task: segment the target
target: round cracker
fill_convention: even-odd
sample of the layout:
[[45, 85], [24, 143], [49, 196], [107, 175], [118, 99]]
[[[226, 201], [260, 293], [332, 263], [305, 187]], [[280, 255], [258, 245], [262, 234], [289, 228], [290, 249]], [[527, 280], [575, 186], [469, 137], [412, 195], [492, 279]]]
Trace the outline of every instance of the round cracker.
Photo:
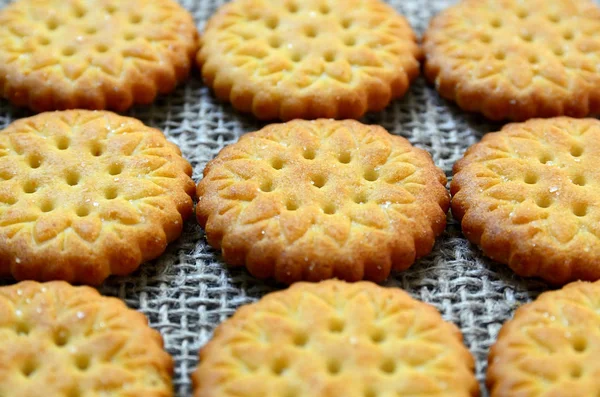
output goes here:
[[195, 397], [256, 397], [260, 396], [317, 397], [335, 396], [366, 397], [397, 395], [442, 395], [448, 397], [479, 396], [478, 384], [473, 373], [474, 359], [463, 344], [461, 332], [454, 324], [444, 321], [437, 310], [430, 305], [413, 299], [401, 289], [380, 287], [370, 282], [346, 283], [334, 279], [320, 283], [296, 283], [287, 290], [269, 294], [256, 303], [244, 306], [217, 328], [212, 339], [201, 349], [199, 366], [192, 376]]
[[181, 235], [183, 221], [193, 212], [192, 198], [195, 186], [190, 177], [192, 170], [190, 164], [182, 158], [180, 150], [159, 131], [144, 125], [138, 120], [103, 111], [74, 110], [40, 114], [36, 116], [15, 121], [0, 133], [0, 276], [12, 275], [16, 278], [42, 281], [58, 279], [79, 283], [98, 284], [111, 274], [122, 275], [131, 273], [143, 262], [155, 258], [165, 251], [166, 245]]
[[135, 103], [144, 104], [152, 102], [157, 95], [171, 92], [176, 85], [187, 77], [198, 47], [197, 31], [191, 15], [173, 0], [18, 0], [0, 11], [0, 93], [17, 105], [29, 107], [37, 111], [80, 108], [125, 110]]
[[580, 279], [595, 281], [600, 278], [600, 204], [598, 200], [600, 177], [598, 162], [600, 158], [600, 121], [593, 119], [574, 119], [562, 117], [550, 119], [538, 119], [506, 125], [500, 132], [488, 134], [477, 144], [468, 149], [463, 158], [455, 164], [451, 186], [453, 215], [461, 222], [464, 235], [474, 243], [480, 245], [486, 255], [499, 262], [508, 264], [518, 275], [541, 277], [553, 283], [561, 284]]
[[290, 284], [299, 280], [320, 280], [333, 277], [356, 281], [364, 278], [377, 281], [385, 280], [392, 269], [405, 270], [418, 258], [430, 253], [436, 237], [444, 231], [449, 200], [444, 173], [436, 167], [428, 153], [411, 145], [405, 138], [391, 135], [380, 126], [368, 126], [352, 120], [341, 121], [319, 119], [315, 121], [296, 121], [268, 126], [257, 132], [246, 134], [236, 143], [222, 150], [217, 157], [206, 166], [203, 179], [198, 185], [197, 215], [211, 245], [222, 251], [225, 261], [233, 265], [245, 265], [255, 277], [272, 278]]
[[236, 109], [252, 113], [260, 119], [315, 119], [320, 117], [335, 118], [360, 118], [365, 112], [382, 110], [392, 100], [405, 95], [411, 81], [419, 74], [420, 51], [414, 34], [405, 18], [380, 0], [346, 0], [342, 1], [304, 0], [234, 0], [220, 8], [206, 25], [197, 59], [205, 81], [220, 99], [230, 101]]
[[600, 364], [597, 357], [600, 352], [600, 318], [598, 311], [600, 304], [600, 283], [574, 282], [560, 290], [543, 293], [536, 300], [517, 309], [513, 319], [505, 323], [500, 332], [497, 341], [490, 351], [487, 381], [492, 397], [593, 396], [600, 394]]
[[591, 0], [463, 0], [433, 18], [425, 35], [423, 45], [426, 55], [425, 74], [443, 97], [455, 101], [464, 110], [480, 112], [492, 120], [510, 119], [518, 121], [536, 117], [568, 116], [577, 117], [600, 113], [600, 8]]
[[74, 287], [64, 282], [39, 283], [26, 281], [12, 286], [0, 287], [0, 396], [54, 396], [77, 397], [110, 395], [115, 396], [143, 396], [166, 397], [173, 396], [172, 386], [173, 360], [163, 349], [163, 341], [159, 333], [151, 329], [145, 316], [128, 308], [119, 299], [100, 296], [96, 290], [88, 287]]

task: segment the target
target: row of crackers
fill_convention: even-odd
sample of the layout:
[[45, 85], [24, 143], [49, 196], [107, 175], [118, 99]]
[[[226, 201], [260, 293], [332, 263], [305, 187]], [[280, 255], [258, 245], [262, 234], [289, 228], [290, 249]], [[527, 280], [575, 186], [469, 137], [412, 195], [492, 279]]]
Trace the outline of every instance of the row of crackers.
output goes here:
[[[473, 360], [456, 326], [443, 320], [435, 309], [397, 289], [386, 289], [360, 279], [382, 282], [394, 271], [403, 271], [432, 250], [435, 240], [444, 230], [449, 206], [469, 239], [492, 259], [509, 265], [518, 275], [541, 277], [554, 284], [599, 279], [598, 174], [596, 164], [600, 124], [597, 120], [556, 117], [509, 125], [470, 148], [455, 167], [449, 196], [446, 177], [426, 152], [379, 127], [348, 120], [383, 108], [407, 92], [425, 52], [425, 74], [442, 95], [464, 108], [497, 120], [560, 116], [581, 117], [598, 112], [600, 10], [590, 1], [463, 1], [434, 18], [420, 48], [407, 21], [381, 1], [274, 1], [236, 0], [220, 8], [207, 25], [199, 44], [192, 17], [173, 1], [17, 1], [0, 12], [0, 83], [3, 95], [17, 105], [40, 111], [78, 108], [125, 110], [134, 104], [148, 104], [186, 78], [196, 56], [205, 82], [219, 98], [263, 120], [294, 120], [246, 134], [207, 165], [198, 186], [191, 180], [192, 167], [160, 131], [107, 111], [73, 110], [44, 113], [14, 122], [0, 134], [0, 274], [26, 281], [0, 289], [0, 397], [16, 396], [101, 396], [171, 396], [172, 360], [164, 350], [161, 336], [147, 326], [146, 318], [113, 298], [102, 297], [90, 287], [74, 287], [62, 281], [97, 285], [111, 275], [126, 275], [163, 253], [168, 243], [180, 237], [184, 221], [195, 211], [208, 241], [231, 266], [246, 266], [252, 275], [294, 285], [243, 308], [222, 324], [200, 354], [200, 364], [192, 376], [196, 396], [366, 396], [415, 395], [478, 396]], [[596, 283], [576, 282], [520, 308], [502, 330], [489, 358], [488, 381], [493, 396], [597, 395], [598, 287]]]

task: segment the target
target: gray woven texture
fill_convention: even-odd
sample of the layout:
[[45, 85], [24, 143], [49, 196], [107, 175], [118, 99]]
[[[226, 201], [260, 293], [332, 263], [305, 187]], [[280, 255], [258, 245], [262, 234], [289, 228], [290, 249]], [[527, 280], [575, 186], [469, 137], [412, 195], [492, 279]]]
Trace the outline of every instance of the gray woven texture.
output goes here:
[[[233, 314], [237, 308], [281, 287], [276, 285], [255, 280], [243, 270], [228, 269], [215, 251], [206, 244], [201, 229], [192, 218], [185, 226], [182, 237], [170, 246], [161, 258], [145, 265], [134, 275], [109, 279], [101, 289], [102, 293], [122, 298], [129, 306], [146, 314], [152, 327], [160, 331], [164, 337], [166, 348], [175, 359], [175, 387], [177, 396], [191, 396], [190, 373], [196, 368], [198, 351], [209, 339], [215, 326]], [[495, 340], [502, 323], [511, 317], [516, 307], [534, 298], [548, 287], [540, 281], [521, 279], [503, 266], [485, 258], [462, 235], [458, 224], [450, 218], [446, 232], [439, 239], [432, 253], [405, 272], [394, 274], [385, 285], [405, 289], [416, 298], [432, 304], [441, 311], [445, 319], [453, 322], [461, 328], [466, 344], [477, 359], [477, 376], [483, 385], [488, 350]], [[163, 131], [172, 142], [176, 143], [193, 166], [195, 181], [200, 179], [204, 165], [226, 145], [233, 143], [244, 133], [258, 129], [263, 126], [250, 117], [235, 112], [229, 105], [218, 102], [201, 82], [198, 71], [194, 71], [192, 78], [171, 95], [162, 97], [151, 106], [136, 107], [127, 114]], [[462, 155], [468, 146], [478, 142], [485, 133], [499, 129], [502, 125], [490, 123], [478, 115], [467, 114], [438, 96], [434, 89], [419, 77], [406, 97], [393, 103], [384, 112], [368, 115], [362, 121], [381, 125], [392, 133], [404, 136], [417, 146], [430, 152], [436, 164], [450, 176], [452, 166]], [[419, 34], [423, 33], [431, 17], [454, 2], [450, 0], [390, 0], [391, 4], [408, 19]], [[209, 17], [225, 0], [179, 0], [194, 16], [200, 31]], [[0, 101], [0, 127], [4, 127], [14, 119], [31, 115], [27, 111], [13, 108], [5, 101]], [[0, 0], [1, 6], [9, 0]]]

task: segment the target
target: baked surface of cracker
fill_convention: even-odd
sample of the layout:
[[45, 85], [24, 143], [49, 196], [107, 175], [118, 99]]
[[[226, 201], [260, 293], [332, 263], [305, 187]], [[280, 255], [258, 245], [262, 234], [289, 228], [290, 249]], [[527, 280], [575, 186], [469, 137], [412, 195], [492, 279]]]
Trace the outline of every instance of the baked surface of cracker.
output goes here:
[[451, 185], [453, 215], [462, 222], [463, 233], [474, 243], [480, 245], [486, 255], [499, 262], [506, 263], [518, 274], [524, 276], [539, 276], [551, 282], [560, 284], [579, 279], [595, 281], [600, 278], [600, 204], [598, 200], [600, 181], [600, 121], [593, 119], [576, 119], [560, 117], [551, 119], [538, 119], [506, 125], [500, 132], [485, 135], [481, 142], [468, 149], [464, 157], [454, 165], [454, 178]]
[[102, 0], [18, 0], [0, 11], [0, 94], [20, 106], [27, 106], [37, 111], [80, 108], [125, 110], [135, 103], [147, 104], [153, 101], [158, 93], [164, 94], [173, 90], [177, 84], [187, 77], [198, 47], [197, 31], [191, 15], [173, 0], [132, 0], [124, 1]]
[[426, 54], [425, 73], [443, 97], [454, 101], [465, 110], [479, 112], [493, 120], [510, 119], [520, 121], [535, 117], [569, 116], [578, 117], [600, 113], [600, 8], [591, 0], [464, 0], [434, 17], [424, 37], [424, 49]]
[[554, 396], [558, 397], [579, 396], [597, 396], [600, 392], [600, 364], [598, 357], [600, 350], [600, 282], [574, 282], [560, 290], [542, 293], [535, 302], [522, 306], [516, 311], [513, 319], [504, 324], [499, 334], [496, 344], [491, 348], [487, 376], [487, 381], [492, 397], [508, 397], [519, 396], [523, 397]]
[[436, 167], [428, 153], [411, 145], [405, 138], [392, 135], [379, 126], [368, 126], [352, 120], [340, 121], [319, 119], [314, 121], [297, 121], [270, 125], [257, 132], [246, 134], [236, 143], [225, 148], [204, 170], [204, 178], [198, 185], [197, 215], [211, 245], [221, 250], [225, 261], [233, 265], [245, 265], [255, 277], [272, 278], [288, 283], [300, 280], [319, 280], [334, 277], [350, 280], [367, 279], [381, 281], [388, 277], [391, 269], [406, 270], [417, 258], [430, 253], [436, 236], [444, 230], [449, 202], [445, 174]]
[[161, 255], [168, 243], [180, 236], [183, 220], [193, 212], [192, 196], [195, 186], [190, 177], [191, 167], [174, 144], [170, 143], [160, 131], [146, 126], [136, 119], [119, 116], [111, 112], [74, 110], [46, 113], [15, 121], [0, 133], [0, 276], [12, 275], [18, 279], [49, 280], [53, 279], [98, 284], [111, 274], [123, 275], [131, 273], [143, 262]]
[[252, 113], [260, 119], [273, 119], [360, 118], [365, 112], [382, 110], [393, 99], [403, 96], [408, 89], [410, 83], [419, 73], [419, 61], [421, 54], [414, 34], [406, 19], [380, 0], [348, 0], [344, 1], [304, 0], [235, 0], [221, 7], [208, 23], [201, 39], [201, 49], [197, 58], [205, 81], [220, 99], [229, 101], [239, 110]]
[[271, 396], [316, 397], [343, 396], [353, 397], [400, 396], [416, 395], [427, 396], [466, 397], [479, 395], [477, 382], [473, 374], [474, 360], [463, 344], [461, 332], [453, 323], [445, 322], [434, 307], [416, 300], [400, 289], [380, 287], [370, 282], [345, 283], [335, 279], [319, 283], [296, 283], [287, 290], [269, 294], [256, 303], [244, 306], [217, 328], [211, 341], [201, 349], [199, 366], [192, 376], [196, 397], [248, 397]]
[[15, 285], [0, 287], [0, 374], [0, 396], [13, 397], [45, 396], [49, 397], [126, 396], [168, 397], [173, 396], [171, 382], [173, 363], [171, 358], [163, 349], [163, 341], [159, 333], [150, 328], [144, 315], [128, 308], [119, 299], [103, 297], [94, 289], [87, 287], [74, 287], [64, 282], [41, 283], [26, 281]]

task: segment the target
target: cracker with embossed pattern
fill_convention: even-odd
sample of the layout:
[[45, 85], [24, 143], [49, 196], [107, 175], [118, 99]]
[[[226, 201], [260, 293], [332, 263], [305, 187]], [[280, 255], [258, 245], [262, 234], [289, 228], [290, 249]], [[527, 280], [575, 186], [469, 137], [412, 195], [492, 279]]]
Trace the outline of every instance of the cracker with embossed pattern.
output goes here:
[[576, 119], [561, 117], [550, 119], [537, 119], [505, 126], [500, 132], [487, 134], [481, 142], [469, 148], [464, 157], [454, 165], [454, 178], [451, 184], [452, 212], [462, 223], [462, 229], [467, 238], [480, 246], [486, 255], [499, 262], [508, 264], [518, 275], [541, 277], [553, 283], [561, 284], [580, 279], [594, 281], [600, 278], [600, 175], [600, 121], [593, 119]]
[[81, 283], [98, 284], [111, 274], [122, 275], [132, 273], [142, 262], [158, 257], [168, 244], [181, 234], [183, 220], [193, 213], [192, 198], [195, 186], [191, 178], [191, 165], [181, 157], [180, 150], [159, 131], [144, 125], [138, 120], [103, 111], [72, 110], [40, 114], [14, 122], [0, 133], [0, 276], [11, 275], [18, 279], [48, 280], [57, 279]]
[[43, 283], [26, 281], [10, 286], [0, 287], [0, 397], [23, 397], [44, 396], [51, 397], [136, 396], [173, 397], [172, 383], [173, 361], [163, 348], [163, 341], [159, 333], [151, 329], [144, 315], [128, 308], [120, 299], [100, 296], [97, 291], [89, 287], [74, 287], [64, 282], [58, 281]]
[[498, 340], [490, 350], [487, 383], [492, 397], [595, 396], [600, 395], [600, 363], [598, 356], [600, 349], [600, 282], [574, 282], [560, 290], [542, 293], [536, 300], [517, 309], [513, 319], [504, 324], [498, 336]]
[[384, 288], [369, 282], [347, 283], [335, 279], [319, 283], [296, 283], [287, 290], [269, 294], [256, 303], [244, 306], [217, 328], [212, 339], [200, 352], [200, 364], [192, 376], [195, 397], [257, 397], [262, 396], [317, 397], [343, 396], [348, 397], [417, 396], [474, 397], [479, 395], [478, 384], [473, 373], [474, 359], [463, 344], [461, 333], [455, 325], [444, 320], [433, 306], [413, 299], [405, 292], [396, 288]]
[[212, 87], [218, 98], [231, 102], [236, 109], [252, 113], [260, 119], [313, 119], [321, 117], [332, 118], [360, 118], [365, 112], [382, 110], [394, 99], [405, 95], [410, 83], [419, 73], [420, 51], [413, 32], [406, 20], [391, 7], [378, 0], [235, 0], [220, 8], [207, 25], [201, 41], [201, 49], [197, 58], [206, 84]]
[[465, 110], [479, 112], [493, 120], [510, 119], [518, 121], [536, 117], [570, 116], [577, 117], [600, 113], [600, 8], [591, 0], [464, 0], [447, 9], [433, 19], [424, 37], [424, 48], [426, 55], [425, 74], [443, 97], [454, 101]]
[[125, 110], [135, 103], [144, 104], [152, 102], [157, 95], [171, 92], [176, 85], [187, 77], [198, 47], [197, 32], [192, 16], [173, 0], [18, 0], [0, 11], [0, 94], [20, 106], [27, 106], [37, 111], [80, 108]]
[[197, 190], [199, 201], [196, 208], [199, 221], [205, 229], [208, 242], [222, 252], [225, 261], [236, 266], [245, 265], [254, 276], [290, 283], [300, 280], [319, 280], [334, 277], [350, 280], [368, 279], [378, 281], [386, 279], [392, 269], [405, 270], [418, 258], [430, 253], [436, 237], [444, 230], [449, 200], [444, 173], [436, 167], [428, 153], [411, 145], [405, 138], [392, 135], [379, 126], [368, 126], [352, 120], [342, 121], [320, 119], [315, 121], [296, 121], [268, 126], [257, 132], [246, 134], [236, 143], [225, 148], [207, 165]]

